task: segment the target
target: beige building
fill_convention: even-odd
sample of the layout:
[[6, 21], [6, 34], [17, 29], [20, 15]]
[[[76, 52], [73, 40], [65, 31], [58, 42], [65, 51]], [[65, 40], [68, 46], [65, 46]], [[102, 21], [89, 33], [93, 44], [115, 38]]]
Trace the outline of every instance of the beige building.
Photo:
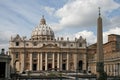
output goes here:
[[31, 37], [30, 39], [26, 39], [25, 37], [20, 37], [19, 35], [15, 35], [17, 36], [11, 38], [9, 47], [9, 51], [12, 58], [11, 62], [11, 66], [14, 68], [16, 68], [17, 72], [21, 73], [22, 72], [27, 70], [30, 71], [37, 71], [44, 70], [42, 71], [49, 70], [66, 71], [76, 71], [76, 69], [82, 70], [86, 70], [87, 69], [86, 60], [86, 39], [84, 39], [80, 36], [78, 39], [76, 38], [72, 41], [69, 40], [69, 38], [65, 39], [63, 37], [55, 38], [55, 35], [52, 29], [46, 23], [46, 21], [43, 16], [41, 20], [40, 19], [40, 24], [38, 24], [32, 32]]
[[[113, 34], [109, 34], [111, 35], [108, 35], [108, 42], [104, 44], [103, 43], [104, 58], [104, 71], [108, 74], [106, 75], [113, 76], [120, 76], [120, 35]], [[90, 68], [92, 73], [96, 74], [96, 58], [97, 60], [96, 55], [96, 46], [98, 45], [94, 44], [88, 47], [88, 48], [92, 50], [89, 51], [88, 64], [90, 65], [88, 65]]]
[[[40, 19], [40, 24], [38, 24], [32, 32], [30, 40], [24, 37], [19, 37], [21, 36], [17, 35], [16, 36], [11, 38], [9, 48], [9, 52], [12, 58], [11, 62], [11, 66], [14, 69], [12, 70], [13, 73], [15, 68], [17, 71], [17, 72], [21, 73], [24, 71], [44, 71], [48, 70], [65, 71], [75, 71], [79, 69], [80, 72], [82, 70], [91, 71], [91, 73], [96, 74], [96, 62], [97, 58], [96, 53], [97, 45], [95, 44], [93, 44], [89, 46], [85, 45], [87, 44], [86, 39], [84, 39], [80, 36], [77, 40], [77, 38], [74, 39], [74, 41], [69, 40], [69, 38], [65, 39], [62, 37], [56, 38], [54, 33], [52, 29], [46, 24], [46, 21], [43, 16], [41, 20]], [[104, 71], [108, 74], [106, 75], [115, 76], [120, 76], [120, 35], [118, 35], [112, 34], [108, 36], [108, 42], [104, 44], [103, 43], [104, 61]]]

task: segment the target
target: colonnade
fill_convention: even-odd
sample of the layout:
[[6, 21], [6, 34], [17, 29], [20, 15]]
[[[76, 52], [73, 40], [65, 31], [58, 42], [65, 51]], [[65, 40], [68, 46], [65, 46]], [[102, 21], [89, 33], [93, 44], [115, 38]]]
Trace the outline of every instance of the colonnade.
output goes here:
[[115, 63], [111, 64], [105, 64], [104, 69], [108, 76], [120, 76], [120, 63]]
[[[69, 61], [70, 59], [70, 54], [66, 52], [64, 53], [51, 53], [53, 52], [49, 53], [51, 52], [47, 53], [43, 52], [45, 53], [36, 53], [37, 55], [36, 59], [37, 61], [35, 64], [37, 65], [36, 68], [37, 71], [44, 70], [49, 70], [50, 68], [54, 70], [60, 71], [65, 70], [70, 70], [70, 64], [69, 66], [70, 61]], [[30, 53], [29, 56], [29, 70], [32, 71], [33, 71], [33, 66], [34, 62], [33, 57], [34, 53]], [[21, 69], [24, 69], [25, 67], [25, 62], [23, 62], [21, 65]], [[26, 57], [23, 57], [21, 61], [26, 61], [23, 59]], [[71, 61], [73, 61], [74, 64], [74, 61], [72, 60]], [[76, 65], [71, 65], [74, 66]]]

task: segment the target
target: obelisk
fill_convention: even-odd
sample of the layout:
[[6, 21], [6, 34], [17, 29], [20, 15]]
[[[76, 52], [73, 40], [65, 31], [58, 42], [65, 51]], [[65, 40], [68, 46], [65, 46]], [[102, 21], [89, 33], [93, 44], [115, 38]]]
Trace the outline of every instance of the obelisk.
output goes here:
[[99, 16], [97, 22], [97, 62], [96, 66], [97, 76], [97, 80], [106, 80], [106, 75], [104, 71], [104, 60], [103, 47], [103, 35], [102, 24], [102, 20], [100, 10], [100, 6], [99, 9]]

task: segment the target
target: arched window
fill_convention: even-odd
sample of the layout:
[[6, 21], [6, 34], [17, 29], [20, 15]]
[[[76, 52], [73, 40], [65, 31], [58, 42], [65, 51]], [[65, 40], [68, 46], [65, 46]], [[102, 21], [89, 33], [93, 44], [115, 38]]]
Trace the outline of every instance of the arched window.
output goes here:
[[79, 43], [79, 47], [82, 47], [82, 43]]

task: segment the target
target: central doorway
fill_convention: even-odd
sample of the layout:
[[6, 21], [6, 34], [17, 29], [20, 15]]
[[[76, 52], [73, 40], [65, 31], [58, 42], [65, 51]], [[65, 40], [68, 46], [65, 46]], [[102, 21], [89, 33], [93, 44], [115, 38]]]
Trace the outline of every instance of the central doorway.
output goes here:
[[83, 62], [84, 61], [80, 60], [78, 65], [78, 69], [81, 71], [82, 70]]
[[66, 70], [66, 64], [64, 64], [66, 63], [62, 64], [62, 70]]
[[36, 71], [37, 69], [37, 64], [33, 64], [33, 71]]
[[52, 70], [52, 64], [50, 63], [48, 63], [48, 70]]

